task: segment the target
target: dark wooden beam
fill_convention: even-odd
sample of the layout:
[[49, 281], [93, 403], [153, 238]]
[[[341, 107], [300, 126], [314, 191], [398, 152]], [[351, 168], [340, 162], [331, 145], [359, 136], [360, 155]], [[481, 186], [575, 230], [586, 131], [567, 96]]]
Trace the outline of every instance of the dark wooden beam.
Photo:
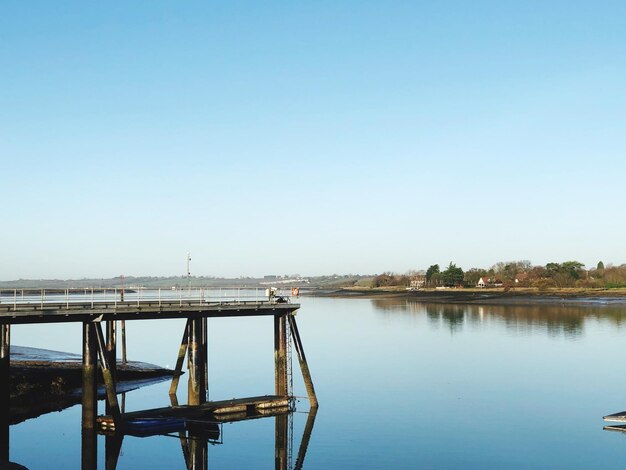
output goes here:
[[288, 396], [287, 358], [287, 348], [286, 319], [286, 315], [276, 315], [274, 318], [274, 348], [275, 370], [275, 394], [278, 396]]
[[204, 376], [205, 370], [204, 357], [202, 343], [202, 318], [195, 318], [190, 320], [188, 353], [189, 361], [188, 398], [188, 405], [199, 405], [206, 402], [206, 397], [205, 380]]
[[4, 460], [9, 461], [10, 425], [10, 325], [0, 325], [0, 461]]
[[293, 315], [288, 315], [288, 319], [294, 342], [294, 344], [298, 358], [302, 374], [305, 385], [310, 402], [311, 408], [317, 408], [319, 404], [316, 395], [310, 372], [304, 351], [303, 346], [295, 318]]
[[96, 427], [97, 409], [97, 342], [95, 324], [86, 321], [83, 325], [83, 359], [82, 384], [82, 470], [97, 469], [97, 431]]

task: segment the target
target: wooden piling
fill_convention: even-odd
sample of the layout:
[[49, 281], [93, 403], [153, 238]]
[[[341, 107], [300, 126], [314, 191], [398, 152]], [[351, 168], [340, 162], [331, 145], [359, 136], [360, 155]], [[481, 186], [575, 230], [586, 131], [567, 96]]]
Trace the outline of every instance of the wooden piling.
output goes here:
[[180, 378], [182, 374], [182, 369], [187, 351], [189, 342], [189, 338], [190, 320], [188, 319], [185, 326], [181, 343], [173, 376], [171, 385], [169, 390], [169, 394], [171, 398], [176, 396], [178, 386]]
[[[117, 336], [116, 321], [106, 321], [106, 353], [110, 370], [111, 375], [115, 384], [116, 382], [117, 358], [116, 344]], [[106, 414], [111, 414], [110, 406], [107, 399], [105, 409]]]
[[126, 329], [125, 320], [121, 320], [121, 330], [122, 352], [122, 366], [126, 366], [127, 362], [127, 358], [126, 339]]
[[106, 402], [111, 415], [117, 429], [121, 427], [120, 410], [116, 390], [116, 383], [112, 373], [111, 368], [107, 354], [104, 338], [100, 323], [94, 323], [96, 335], [101, 368], [106, 394]]
[[189, 461], [188, 466], [189, 470], [208, 470], [208, 441], [202, 436], [196, 436], [190, 431], [189, 440]]
[[0, 460], [9, 460], [10, 426], [10, 325], [6, 324], [0, 325]]
[[82, 383], [82, 470], [97, 469], [97, 431], [96, 427], [97, 409], [97, 342], [95, 324], [90, 322], [83, 322], [83, 360]]
[[287, 358], [287, 346], [286, 323], [286, 315], [275, 315], [274, 320], [274, 347], [275, 369], [275, 394], [278, 396], [288, 396]]
[[206, 399], [209, 400], [208, 372], [208, 318], [203, 316], [202, 321], [202, 349], [204, 368], [205, 389], [206, 393]]
[[298, 358], [302, 374], [305, 385], [310, 402], [311, 408], [316, 408], [319, 406], [315, 391], [310, 372], [304, 351], [298, 328], [296, 322], [294, 315], [288, 315], [288, 319], [294, 342], [294, 344]]
[[206, 402], [206, 394], [204, 373], [205, 371], [204, 357], [202, 345], [202, 318], [195, 318], [190, 320], [188, 355], [189, 361], [188, 398], [188, 405], [199, 405]]
[[275, 470], [288, 470], [288, 437], [289, 437], [288, 433], [289, 429], [288, 422], [289, 415], [286, 414], [276, 416], [275, 420]]

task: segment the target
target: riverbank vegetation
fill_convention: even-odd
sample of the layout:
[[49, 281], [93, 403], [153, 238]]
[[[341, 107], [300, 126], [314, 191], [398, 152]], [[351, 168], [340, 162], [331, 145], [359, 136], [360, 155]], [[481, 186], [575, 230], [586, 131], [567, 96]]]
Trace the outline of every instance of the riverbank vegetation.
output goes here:
[[608, 289], [626, 287], [626, 264], [615, 266], [611, 265], [605, 266], [601, 260], [594, 268], [586, 269], [584, 264], [577, 261], [551, 262], [543, 266], [534, 266], [529, 260], [499, 262], [488, 268], [471, 268], [465, 271], [452, 262], [442, 271], [438, 264], [431, 265], [426, 271], [413, 271], [403, 274], [387, 272], [376, 276], [372, 279], [370, 287], [399, 287], [416, 288], [461, 287], [470, 288], [475, 287], [488, 288], [501, 287], [505, 289], [518, 288], [536, 288], [540, 290], [552, 288], [603, 288]]

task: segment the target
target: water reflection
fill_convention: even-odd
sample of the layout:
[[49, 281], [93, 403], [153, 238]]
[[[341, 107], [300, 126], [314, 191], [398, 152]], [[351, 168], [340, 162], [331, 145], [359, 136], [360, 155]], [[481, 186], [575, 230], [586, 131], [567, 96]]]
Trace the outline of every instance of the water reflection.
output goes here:
[[451, 332], [454, 333], [461, 330], [465, 319], [465, 311], [453, 305], [436, 305], [435, 304], [426, 306], [426, 314], [432, 325], [443, 323], [448, 326]]
[[599, 319], [610, 322], [615, 325], [620, 326], [626, 322], [626, 309], [622, 306], [604, 306], [600, 307], [590, 306], [556, 305], [486, 305], [423, 303], [409, 300], [387, 299], [375, 299], [371, 301], [377, 310], [387, 313], [409, 313], [419, 315], [425, 314], [433, 328], [444, 326], [449, 329], [451, 333], [458, 333], [467, 325], [476, 325], [495, 320], [504, 325], [507, 330], [517, 333], [529, 333], [540, 329], [545, 331], [550, 336], [563, 336], [570, 339], [575, 339], [581, 336], [584, 330], [585, 321], [589, 319]]
[[[12, 397], [10, 403], [10, 424], [18, 424], [29, 419], [35, 418], [48, 413], [60, 411], [81, 403], [81, 389], [65, 393], [46, 393], [38, 390], [34, 393], [25, 393]], [[120, 393], [124, 402], [126, 393], [144, 387], [162, 382], [169, 379], [169, 377], [159, 377], [155, 378], [120, 381], [117, 387], [118, 393]], [[98, 399], [103, 400], [106, 396], [103, 386], [100, 386], [97, 393]]]
[[[105, 435], [105, 469], [113, 470], [117, 467], [124, 439], [130, 436], [150, 437], [155, 436], [167, 436], [179, 438], [181, 449], [181, 461], [188, 470], [208, 470], [209, 445], [219, 445], [224, 444], [221, 430], [221, 424], [235, 421], [224, 420], [220, 422], [187, 422], [181, 425], [179, 429], [163, 430], [156, 430], [153, 435], [149, 431], [142, 433], [130, 432]], [[274, 413], [258, 419], [275, 419], [275, 425], [274, 433], [275, 439], [275, 470], [301, 470], [304, 466], [305, 459], [317, 412], [317, 408], [311, 408], [307, 415], [307, 419], [296, 457], [294, 462], [293, 447], [294, 436], [293, 427], [293, 421], [294, 411], [288, 411], [278, 410]], [[97, 470], [97, 429], [83, 429], [82, 440], [82, 469]], [[235, 419], [239, 421], [244, 419]]]
[[[190, 470], [208, 470], [209, 445], [224, 445], [221, 429], [222, 424], [253, 419], [275, 419], [275, 470], [301, 470], [304, 466], [305, 459], [318, 408], [311, 408], [307, 415], [307, 419], [294, 462], [293, 447], [294, 438], [293, 425], [294, 410], [283, 408], [274, 411], [267, 411], [263, 417], [253, 416], [224, 419], [219, 422], [204, 421], [186, 422], [178, 421], [152, 430], [130, 429], [125, 433], [104, 433], [105, 445], [104, 469], [113, 470], [117, 468], [124, 438], [167, 436], [179, 439], [181, 451], [180, 461]], [[81, 427], [82, 450], [81, 454], [82, 470], [96, 470], [98, 466], [98, 428]], [[4, 399], [0, 404], [0, 414], [8, 419], [0, 419], [0, 465], [10, 460], [9, 446], [10, 426], [8, 417], [10, 400]]]

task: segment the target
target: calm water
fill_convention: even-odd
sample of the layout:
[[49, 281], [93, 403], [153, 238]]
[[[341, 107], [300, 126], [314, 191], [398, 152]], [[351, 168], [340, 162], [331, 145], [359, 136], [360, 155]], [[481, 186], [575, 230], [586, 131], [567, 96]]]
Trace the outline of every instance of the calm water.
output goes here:
[[[355, 468], [613, 468], [626, 456], [626, 435], [603, 430], [602, 416], [626, 409], [626, 373], [620, 369], [626, 358], [626, 307], [507, 307], [416, 304], [402, 300], [373, 300], [302, 298], [298, 321], [320, 404], [304, 462], [304, 469]], [[273, 393], [273, 349], [272, 320], [268, 318], [210, 320], [210, 399], [221, 399]], [[80, 468], [80, 406], [21, 423], [11, 427], [11, 460], [32, 468]], [[210, 468], [275, 468], [275, 418], [223, 425], [221, 444], [208, 446]], [[173, 367], [183, 327], [183, 322], [175, 320], [160, 322], [128, 322], [129, 358]], [[173, 437], [125, 438], [117, 468], [186, 468], [179, 440]], [[13, 343], [79, 353], [81, 349], [81, 326], [73, 325], [15, 326], [12, 331]], [[166, 382], [129, 393], [126, 397], [127, 410], [168, 405]], [[308, 401], [301, 400], [293, 417], [293, 459], [294, 463], [307, 419]], [[294, 361], [295, 394], [305, 396], [304, 388]], [[104, 438], [99, 437], [99, 463], [104, 469]], [[179, 398], [187, 396], [181, 383]]]

